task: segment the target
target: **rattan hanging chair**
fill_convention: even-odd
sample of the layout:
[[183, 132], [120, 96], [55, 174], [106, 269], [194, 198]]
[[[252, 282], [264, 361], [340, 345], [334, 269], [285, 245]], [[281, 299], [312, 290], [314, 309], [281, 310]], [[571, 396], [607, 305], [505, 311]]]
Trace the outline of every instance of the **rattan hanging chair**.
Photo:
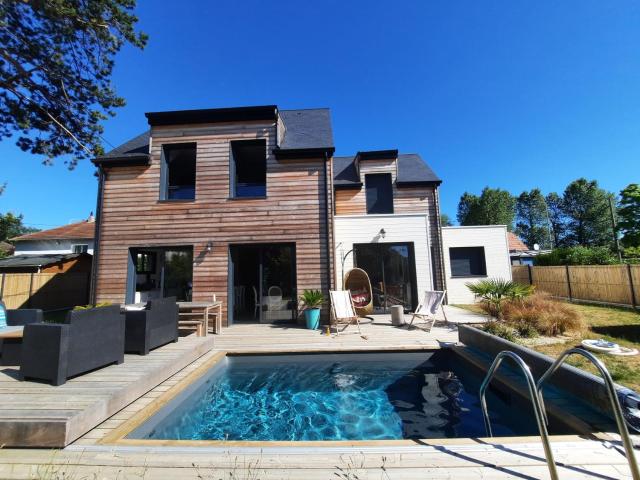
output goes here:
[[367, 273], [363, 270], [359, 268], [353, 268], [346, 273], [344, 281], [345, 289], [350, 290], [353, 299], [356, 312], [358, 315], [363, 316], [371, 315], [373, 312], [373, 297], [371, 284]]

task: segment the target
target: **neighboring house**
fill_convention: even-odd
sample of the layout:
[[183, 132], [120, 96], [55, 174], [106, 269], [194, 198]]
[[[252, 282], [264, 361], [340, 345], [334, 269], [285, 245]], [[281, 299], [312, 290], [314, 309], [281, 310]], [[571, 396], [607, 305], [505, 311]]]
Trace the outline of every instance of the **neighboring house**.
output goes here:
[[550, 250], [540, 250], [537, 244], [531, 250], [518, 236], [511, 232], [508, 232], [509, 249], [511, 264], [514, 265], [534, 265], [534, 259], [537, 255], [550, 252]]
[[175, 296], [180, 300], [210, 301], [214, 293], [224, 298], [224, 324], [245, 321], [293, 320], [297, 313], [297, 297], [305, 289], [320, 289], [327, 295], [333, 284], [332, 159], [334, 149], [329, 109], [280, 110], [275, 106], [247, 107], [146, 113], [150, 130], [94, 161], [99, 168], [98, 231], [94, 261], [93, 298], [99, 302], [134, 302], [162, 296]]
[[446, 275], [448, 304], [469, 304], [475, 301], [474, 296], [467, 287], [466, 283], [473, 283], [483, 279], [491, 278], [512, 279], [509, 251], [508, 234], [506, 226], [455, 226], [442, 228], [442, 236], [444, 251], [444, 260]]
[[2, 259], [0, 259], [0, 273], [64, 273], [72, 271], [75, 273], [89, 273], [91, 269], [92, 261], [91, 255], [84, 253], [76, 254], [44, 254], [16, 255]]
[[334, 157], [336, 272], [336, 283], [341, 285], [344, 274], [355, 265], [367, 272], [372, 282], [374, 313], [388, 312], [391, 305], [403, 305], [407, 311], [415, 309], [424, 290], [444, 289], [444, 272], [442, 252], [438, 187], [442, 182], [418, 154], [398, 154], [397, 150], [359, 152], [353, 157]]
[[85, 221], [70, 224], [48, 230], [44, 230], [24, 235], [10, 239], [15, 245], [14, 255], [18, 256], [27, 255], [43, 255], [56, 254], [60, 255], [86, 253], [92, 254], [94, 249], [94, 240], [95, 224], [93, 216], [92, 215]]

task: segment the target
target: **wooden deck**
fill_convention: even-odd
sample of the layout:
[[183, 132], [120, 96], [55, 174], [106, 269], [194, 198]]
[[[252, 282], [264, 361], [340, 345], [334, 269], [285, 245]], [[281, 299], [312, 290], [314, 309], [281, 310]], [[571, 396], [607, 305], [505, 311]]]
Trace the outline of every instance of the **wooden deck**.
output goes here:
[[20, 380], [18, 367], [0, 367], [0, 445], [11, 446], [63, 447], [75, 440], [191, 363], [211, 349], [214, 341], [212, 336], [198, 337], [191, 335], [176, 342], [152, 351], [148, 356], [126, 355], [124, 364], [112, 365], [72, 379], [63, 385], [55, 387], [48, 384]]

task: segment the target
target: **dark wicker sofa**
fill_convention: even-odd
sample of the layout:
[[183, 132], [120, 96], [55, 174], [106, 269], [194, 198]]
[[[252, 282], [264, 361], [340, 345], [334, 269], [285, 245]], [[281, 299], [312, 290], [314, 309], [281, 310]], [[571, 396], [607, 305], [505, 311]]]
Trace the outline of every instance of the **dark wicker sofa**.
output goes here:
[[175, 296], [149, 301], [145, 309], [138, 311], [126, 311], [125, 351], [138, 353], [142, 355], [147, 355], [151, 349], [173, 342], [178, 342], [178, 308]]
[[24, 330], [20, 371], [24, 379], [36, 379], [49, 381], [54, 385], [61, 385], [69, 378], [111, 364], [121, 364], [124, 360], [124, 347], [125, 319], [118, 305], [69, 312], [64, 324], [35, 324], [27, 325]]
[[[22, 342], [22, 338], [12, 338], [10, 339], [0, 339], [0, 365], [10, 365], [15, 366], [20, 365], [21, 358]], [[39, 309], [17, 309], [13, 310], [7, 309], [7, 326], [25, 326], [29, 324], [43, 323], [43, 312]]]

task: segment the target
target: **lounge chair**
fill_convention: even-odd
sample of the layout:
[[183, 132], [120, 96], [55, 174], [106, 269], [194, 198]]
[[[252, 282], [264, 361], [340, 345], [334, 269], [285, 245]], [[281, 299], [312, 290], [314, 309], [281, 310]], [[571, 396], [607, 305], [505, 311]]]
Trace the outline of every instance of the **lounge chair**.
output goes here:
[[102, 307], [68, 312], [65, 322], [61, 324], [28, 324], [24, 329], [20, 373], [24, 379], [46, 380], [57, 386], [65, 383], [68, 378], [111, 364], [124, 363], [125, 316], [121, 314], [119, 305]]
[[125, 346], [125, 352], [135, 352], [141, 355], [147, 355], [151, 349], [173, 342], [177, 342], [179, 337], [178, 328], [178, 307], [175, 296], [162, 299], [150, 300], [144, 310], [138, 311], [126, 311]]
[[[39, 323], [43, 323], [43, 312], [39, 309], [6, 309], [3, 303], [0, 302], [0, 331], [5, 330], [14, 330], [29, 324]], [[0, 339], [0, 365], [8, 365], [15, 366], [20, 365], [22, 346], [22, 338], [9, 338], [5, 339]], [[4, 314], [4, 323], [1, 319]], [[6, 321], [6, 326], [3, 325]]]
[[358, 328], [358, 331], [361, 335], [361, 332], [357, 313], [349, 290], [341, 290], [339, 291], [330, 291], [331, 307], [331, 317], [330, 322], [336, 329], [336, 334], [339, 335], [339, 330], [338, 326], [342, 324], [346, 325], [343, 331], [350, 325], [355, 322]]
[[442, 304], [446, 294], [446, 290], [444, 291], [425, 291], [423, 299], [413, 314], [408, 326], [412, 326], [415, 318], [417, 317], [423, 320], [427, 326], [426, 331], [429, 332], [436, 320], [435, 315], [440, 307], [446, 322], [447, 321], [446, 314]]

